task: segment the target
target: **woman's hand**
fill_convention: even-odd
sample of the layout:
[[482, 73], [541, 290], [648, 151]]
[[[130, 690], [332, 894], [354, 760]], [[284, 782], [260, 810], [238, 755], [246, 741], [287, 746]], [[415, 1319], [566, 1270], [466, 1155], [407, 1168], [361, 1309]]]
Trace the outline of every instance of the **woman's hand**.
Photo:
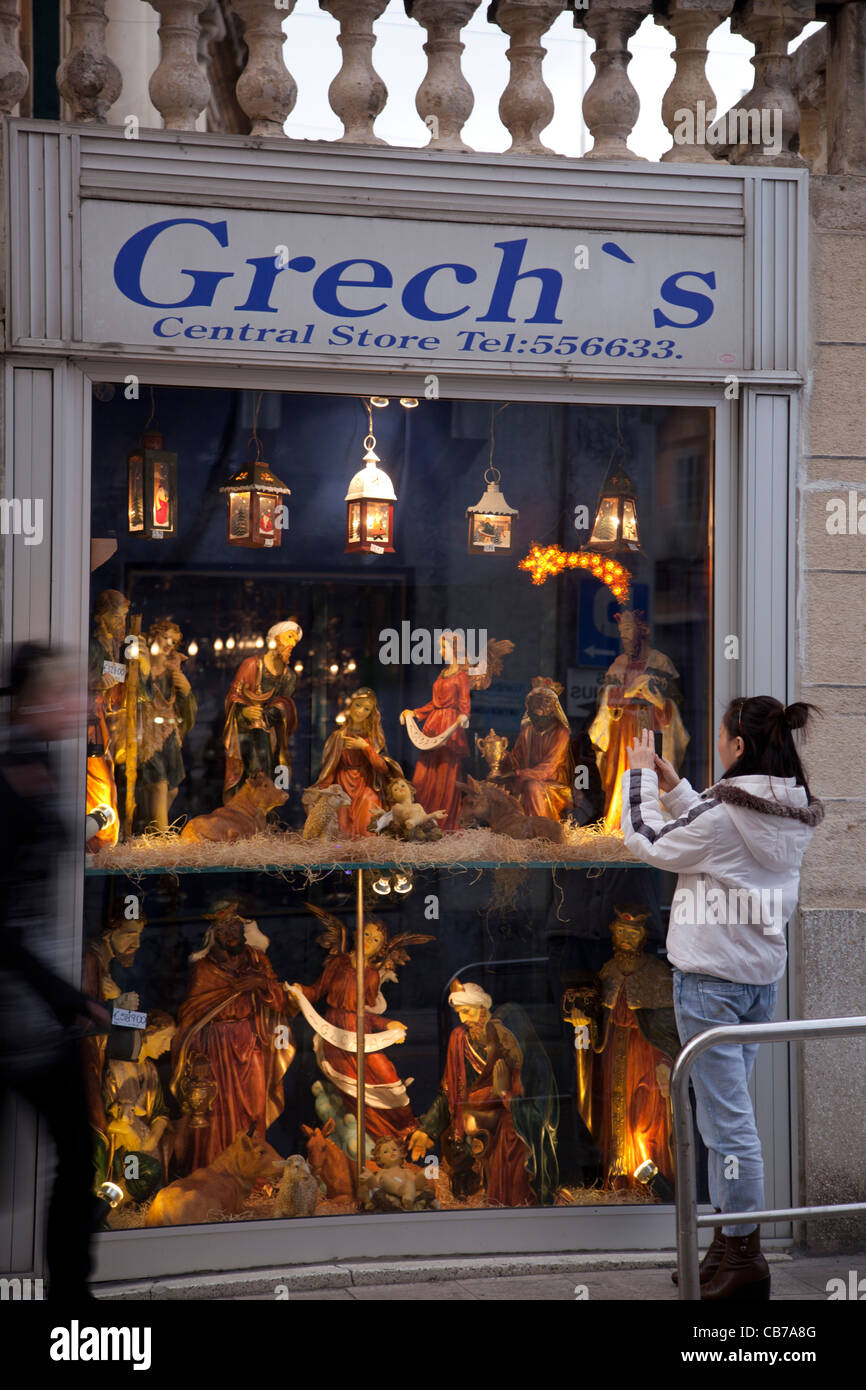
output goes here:
[[676, 787], [681, 779], [673, 766], [668, 760], [656, 754], [654, 761], [659, 781], [659, 787], [662, 792], [669, 792]]
[[639, 739], [635, 739], [627, 749], [629, 768], [636, 770], [640, 769], [655, 770], [655, 751], [652, 736], [649, 730], [644, 730]]

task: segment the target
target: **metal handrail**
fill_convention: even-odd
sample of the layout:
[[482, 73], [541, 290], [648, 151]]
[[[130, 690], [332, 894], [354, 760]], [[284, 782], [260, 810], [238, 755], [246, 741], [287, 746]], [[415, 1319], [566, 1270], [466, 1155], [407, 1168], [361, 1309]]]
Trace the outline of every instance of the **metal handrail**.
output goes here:
[[670, 1082], [675, 1144], [678, 1287], [680, 1299], [694, 1301], [700, 1300], [697, 1227], [758, 1223], [808, 1217], [815, 1215], [830, 1216], [866, 1212], [866, 1202], [848, 1204], [733, 1213], [697, 1214], [696, 1174], [692, 1116], [688, 1087], [692, 1065], [700, 1054], [717, 1044], [733, 1041], [739, 1044], [866, 1035], [866, 1016], [855, 1016], [846, 1018], [806, 1020], [754, 1024], [717, 1026], [696, 1035], [684, 1046], [673, 1067]]

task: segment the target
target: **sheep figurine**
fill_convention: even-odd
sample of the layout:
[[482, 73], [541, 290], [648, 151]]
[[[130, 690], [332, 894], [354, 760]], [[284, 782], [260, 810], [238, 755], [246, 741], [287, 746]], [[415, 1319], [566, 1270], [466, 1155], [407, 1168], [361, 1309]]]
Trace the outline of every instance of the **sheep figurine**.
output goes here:
[[312, 1215], [321, 1194], [318, 1182], [312, 1175], [305, 1159], [299, 1153], [289, 1157], [285, 1162], [282, 1176], [275, 1200], [274, 1209], [274, 1217], [307, 1217]]
[[303, 840], [317, 839], [330, 840], [337, 839], [340, 835], [338, 812], [341, 807], [347, 807], [351, 805], [350, 797], [337, 783], [325, 788], [310, 787], [303, 793], [302, 802], [307, 815], [302, 835]]

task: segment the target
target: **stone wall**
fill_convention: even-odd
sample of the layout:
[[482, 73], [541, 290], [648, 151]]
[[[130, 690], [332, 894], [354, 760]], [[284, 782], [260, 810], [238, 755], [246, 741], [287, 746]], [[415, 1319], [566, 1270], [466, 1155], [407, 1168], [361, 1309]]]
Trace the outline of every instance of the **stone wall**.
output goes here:
[[[866, 1014], [866, 415], [863, 383], [866, 378], [866, 176], [821, 174], [810, 179], [810, 372], [805, 404], [799, 483], [797, 654], [797, 693], [825, 711], [806, 744], [805, 759], [813, 790], [826, 804], [827, 816], [807, 852], [802, 881], [800, 925], [796, 952], [798, 989], [796, 1015], [804, 1018]], [[866, 1131], [866, 1039], [803, 1043], [800, 1131], [804, 1202], [812, 1204], [866, 1200], [863, 1135]], [[866, 1249], [866, 1217], [809, 1222], [806, 1241], [813, 1250]], [[843, 498], [848, 509], [851, 492], [864, 513], [856, 533], [831, 534], [827, 504]]]

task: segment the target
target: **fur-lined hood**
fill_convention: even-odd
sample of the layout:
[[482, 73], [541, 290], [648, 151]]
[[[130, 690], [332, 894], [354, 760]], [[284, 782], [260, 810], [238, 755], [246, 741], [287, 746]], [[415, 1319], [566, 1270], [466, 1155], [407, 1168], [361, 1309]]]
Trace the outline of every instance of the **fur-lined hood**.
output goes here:
[[812, 831], [824, 818], [825, 810], [823, 804], [815, 798], [808, 800], [804, 787], [796, 785], [794, 778], [780, 778], [757, 774], [721, 780], [704, 793], [706, 797], [722, 802], [753, 857], [767, 868], [778, 867], [782, 864], [799, 865]]

